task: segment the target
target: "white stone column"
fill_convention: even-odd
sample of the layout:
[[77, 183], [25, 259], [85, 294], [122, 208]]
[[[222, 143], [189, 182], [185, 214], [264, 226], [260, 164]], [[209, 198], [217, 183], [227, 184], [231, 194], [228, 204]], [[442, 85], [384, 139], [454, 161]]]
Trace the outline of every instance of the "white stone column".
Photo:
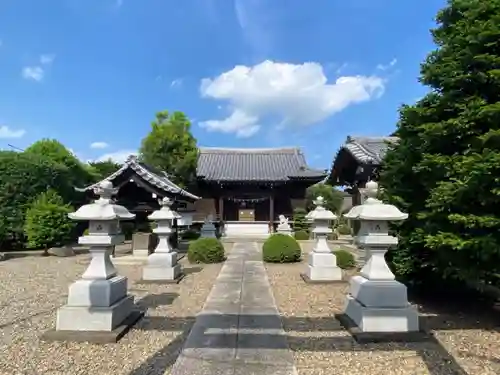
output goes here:
[[[125, 207], [114, 204], [111, 198], [117, 191], [109, 181], [104, 181], [95, 189], [95, 193], [101, 197], [94, 202], [80, 207], [76, 212], [68, 214], [71, 219], [76, 220], [89, 221], [89, 234], [79, 238], [79, 244], [89, 246], [92, 259], [81, 279], [70, 285], [67, 304], [57, 310], [56, 332], [48, 333], [46, 338], [56, 340], [82, 341], [82, 337], [89, 341], [94, 340], [92, 335], [85, 336], [84, 333], [108, 332], [107, 341], [112, 342], [118, 340], [119, 332], [114, 332], [121, 326], [134, 324], [139, 318], [141, 314], [136, 311], [133, 296], [127, 294], [127, 278], [118, 274], [110, 258], [113, 247], [118, 244], [123, 243], [124, 237], [120, 232], [119, 220], [133, 219], [135, 215], [131, 214]], [[106, 341], [101, 334], [94, 337], [97, 342]], [[136, 318], [130, 317], [137, 314]]]
[[182, 270], [177, 258], [178, 254], [171, 246], [169, 240], [174, 232], [172, 228], [173, 221], [181, 216], [171, 209], [172, 202], [167, 196], [161, 200], [161, 209], [154, 212], [147, 218], [156, 221], [157, 226], [153, 231], [157, 234], [159, 238], [157, 246], [154, 252], [148, 256], [148, 260], [143, 269], [143, 281], [179, 282], [182, 277]]
[[313, 230], [311, 231], [315, 234], [316, 240], [315, 245], [312, 252], [308, 255], [308, 267], [306, 271], [302, 276], [306, 282], [337, 282], [342, 280], [342, 271], [337, 265], [336, 256], [329, 247], [327, 240], [328, 235], [333, 232], [330, 226], [331, 222], [337, 218], [335, 214], [329, 210], [325, 209], [324, 205], [325, 203], [324, 198], [320, 196], [313, 202], [317, 207], [306, 216], [312, 220]]
[[353, 207], [344, 217], [360, 221], [360, 229], [354, 241], [368, 256], [366, 262], [359, 275], [351, 278], [349, 293], [346, 298], [344, 313], [362, 332], [381, 333], [415, 332], [419, 330], [418, 311], [408, 303], [406, 286], [396, 280], [385, 260], [384, 256], [390, 246], [397, 245], [397, 238], [388, 234], [388, 222], [407, 219], [408, 215], [400, 211], [395, 206], [384, 204], [377, 198], [378, 184], [374, 181], [367, 183], [365, 191], [367, 198], [362, 205]]

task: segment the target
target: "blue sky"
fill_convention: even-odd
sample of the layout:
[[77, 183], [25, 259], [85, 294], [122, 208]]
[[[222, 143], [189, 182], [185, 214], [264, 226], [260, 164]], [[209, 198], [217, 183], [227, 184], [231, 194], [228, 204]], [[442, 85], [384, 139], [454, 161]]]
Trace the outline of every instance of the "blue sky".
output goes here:
[[235, 147], [262, 147], [301, 146], [312, 166], [328, 168], [338, 148], [348, 135], [382, 136], [394, 131], [399, 104], [413, 102], [427, 91], [418, 82], [419, 65], [433, 46], [429, 31], [436, 13], [444, 4], [444, 0], [408, 1], [394, 0], [47, 0], [0, 0], [0, 148], [8, 148], [8, 144], [23, 148], [40, 138], [57, 138], [84, 160], [93, 160], [109, 156], [119, 159], [136, 150], [149, 129], [155, 113], [160, 110], [184, 111], [192, 121], [194, 133], [200, 146]]

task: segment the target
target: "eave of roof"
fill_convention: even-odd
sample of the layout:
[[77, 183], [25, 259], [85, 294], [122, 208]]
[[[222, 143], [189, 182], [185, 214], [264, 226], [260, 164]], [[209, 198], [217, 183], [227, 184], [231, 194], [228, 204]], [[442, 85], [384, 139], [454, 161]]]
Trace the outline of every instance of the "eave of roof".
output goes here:
[[201, 198], [183, 189], [169, 179], [165, 172], [160, 172], [164, 175], [160, 175], [152, 171], [146, 166], [137, 160], [136, 156], [132, 155], [127, 158], [127, 159], [121, 168], [103, 180], [83, 188], [74, 188], [78, 191], [84, 192], [93, 190], [95, 188], [104, 180], [112, 181], [121, 175], [130, 168], [139, 176], [150, 184], [161, 190], [174, 195], [178, 195], [194, 200], [199, 200]]

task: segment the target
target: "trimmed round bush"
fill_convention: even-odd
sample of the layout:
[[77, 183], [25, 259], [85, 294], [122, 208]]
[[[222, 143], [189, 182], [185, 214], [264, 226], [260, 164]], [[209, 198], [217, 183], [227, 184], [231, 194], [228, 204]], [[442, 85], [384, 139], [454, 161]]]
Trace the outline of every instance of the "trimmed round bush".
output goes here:
[[337, 261], [337, 265], [342, 269], [350, 269], [355, 267], [356, 265], [355, 259], [353, 254], [349, 251], [344, 249], [340, 249], [333, 252], [336, 256]]
[[201, 234], [195, 230], [189, 229], [182, 233], [181, 238], [184, 240], [190, 241], [199, 239]]
[[190, 263], [219, 263], [225, 261], [225, 255], [224, 248], [222, 244], [218, 239], [214, 238], [200, 238], [193, 241], [189, 244], [187, 255]]
[[303, 230], [299, 230], [294, 233], [295, 240], [308, 240], [309, 238], [309, 233], [307, 231]]
[[276, 263], [291, 263], [300, 261], [301, 255], [301, 248], [298, 242], [293, 237], [282, 234], [273, 234], [263, 243], [263, 259], [265, 262]]

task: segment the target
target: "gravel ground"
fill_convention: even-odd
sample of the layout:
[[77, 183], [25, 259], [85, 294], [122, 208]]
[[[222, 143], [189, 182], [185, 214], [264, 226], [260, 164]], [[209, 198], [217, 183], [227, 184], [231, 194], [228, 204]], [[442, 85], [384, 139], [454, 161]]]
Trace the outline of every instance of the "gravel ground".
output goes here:
[[129, 292], [138, 298], [140, 304], [148, 308], [147, 316], [117, 344], [100, 345], [68, 343], [43, 343], [37, 338], [47, 330], [54, 327], [57, 308], [65, 303], [69, 286], [85, 269], [85, 259], [90, 255], [80, 255], [76, 257], [64, 258], [30, 256], [0, 262], [0, 375], [27, 374], [62, 375], [97, 374], [102, 375], [113, 374], [142, 375], [167, 374], [178, 354], [193, 322], [192, 318], [200, 311], [220, 270], [221, 265], [192, 266], [183, 258], [180, 264], [193, 269], [179, 285], [142, 285], [134, 283], [141, 278], [141, 266], [117, 266], [119, 273], [129, 278]]
[[362, 375], [403, 375], [428, 374], [437, 375], [460, 374], [489, 375], [500, 374], [500, 333], [485, 311], [481, 314], [439, 313], [428, 307], [420, 306], [420, 311], [429, 317], [425, 324], [433, 330], [436, 339], [431, 342], [406, 344], [357, 344], [333, 317], [333, 313], [342, 311], [345, 294], [348, 288], [347, 284], [313, 285], [304, 283], [300, 277], [306, 266], [304, 261], [299, 264], [286, 265], [278, 264], [266, 264], [268, 275], [278, 307], [284, 318], [284, 327], [289, 336], [289, 344], [294, 354], [299, 375], [325, 374]]

